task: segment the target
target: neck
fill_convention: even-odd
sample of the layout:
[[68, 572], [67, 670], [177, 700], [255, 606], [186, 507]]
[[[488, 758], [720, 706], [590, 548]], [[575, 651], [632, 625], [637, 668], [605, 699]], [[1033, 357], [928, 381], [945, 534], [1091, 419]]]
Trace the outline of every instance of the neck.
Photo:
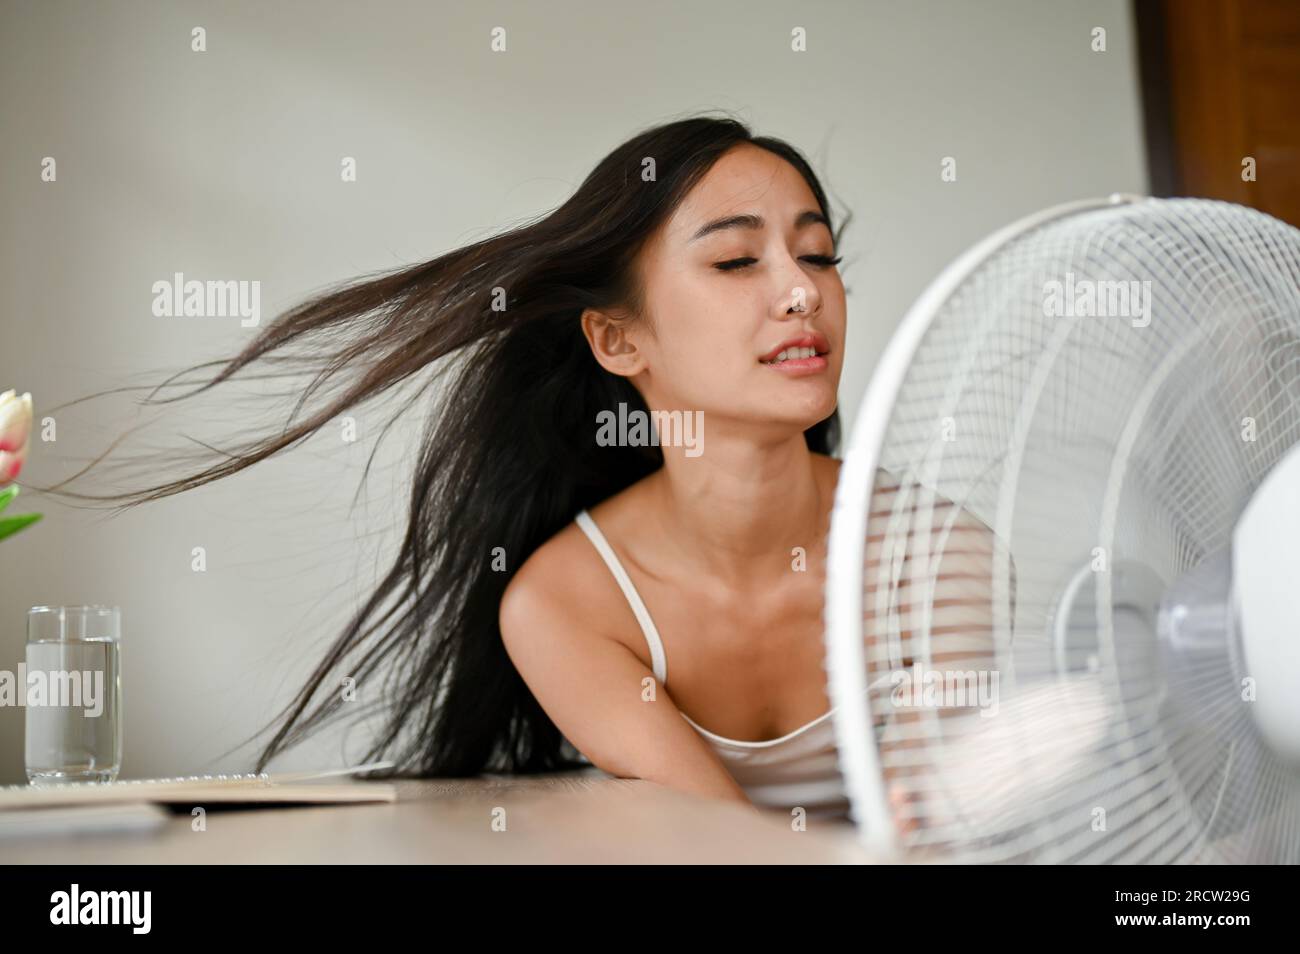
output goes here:
[[815, 554], [822, 544], [830, 501], [825, 498], [816, 463], [801, 431], [777, 443], [760, 443], [752, 439], [711, 433], [707, 453], [688, 458], [679, 447], [664, 447], [664, 467], [656, 473], [655, 490], [662, 527], [683, 562], [731, 586], [753, 580], [754, 574], [782, 573], [790, 570], [794, 547], [803, 547], [806, 554]]

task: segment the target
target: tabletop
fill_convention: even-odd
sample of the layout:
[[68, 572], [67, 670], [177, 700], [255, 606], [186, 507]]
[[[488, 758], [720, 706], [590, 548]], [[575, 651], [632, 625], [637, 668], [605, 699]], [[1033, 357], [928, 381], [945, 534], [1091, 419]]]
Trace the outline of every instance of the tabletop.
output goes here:
[[649, 781], [610, 777], [596, 768], [582, 771], [520, 777], [486, 776], [469, 779], [396, 780], [397, 802], [298, 807], [210, 809], [198, 825], [188, 811], [175, 813], [153, 832], [19, 836], [0, 839], [0, 863], [88, 864], [433, 863], [482, 864], [518, 863], [857, 864], [871, 861], [856, 839], [852, 823], [809, 820], [800, 831], [783, 812], [755, 813], [738, 804], [686, 794]]

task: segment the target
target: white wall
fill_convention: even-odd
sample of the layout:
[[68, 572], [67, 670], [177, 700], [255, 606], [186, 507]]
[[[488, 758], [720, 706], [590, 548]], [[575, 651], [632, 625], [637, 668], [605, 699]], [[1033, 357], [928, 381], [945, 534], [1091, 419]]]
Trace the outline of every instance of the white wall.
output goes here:
[[[986, 232], [1027, 212], [1065, 199], [1146, 188], [1131, 15], [1127, 0], [999, 0], [995, 2], [603, 3], [245, 2], [8, 2], [0, 16], [0, 387], [33, 391], [38, 413], [93, 390], [143, 382], [238, 348], [252, 334], [234, 319], [191, 322], [153, 318], [151, 284], [179, 270], [192, 277], [261, 280], [264, 321], [314, 288], [367, 271], [424, 259], [559, 204], [603, 154], [643, 126], [709, 107], [732, 109], [762, 132], [786, 138], [809, 154], [836, 202], [855, 214], [845, 241], [851, 350], [842, 385], [842, 412], [850, 425], [874, 361], [907, 306], [945, 263]], [[38, 603], [110, 602], [123, 606], [127, 777], [246, 768], [250, 748], [217, 759], [268, 720], [298, 686], [381, 566], [405, 513], [401, 487], [417, 419], [387, 444], [357, 511], [347, 513], [370, 443], [344, 444], [334, 431], [245, 475], [111, 519], [25, 494], [11, 509], [44, 509], [45, 521], [0, 545], [0, 669], [15, 669], [23, 656], [25, 608]], [[66, 477], [135, 419], [122, 399], [57, 412], [57, 442], [35, 442], [27, 477], [38, 484]], [[23, 780], [22, 710], [0, 708], [0, 783]], [[277, 769], [341, 761], [337, 734], [280, 761]], [[221, 406], [183, 420], [181, 430], [246, 420], [247, 410]], [[339, 182], [340, 157], [358, 157], [359, 182]], [[507, 28], [508, 53], [489, 53], [489, 29]], [[943, 156], [957, 158], [958, 182], [939, 181]], [[208, 52], [190, 52], [190, 29], [206, 28]], [[807, 29], [808, 52], [790, 52], [791, 28]], [[42, 157], [56, 157], [57, 182], [40, 181]], [[1107, 29], [1107, 52], [1090, 50], [1092, 27]], [[208, 572], [191, 571], [193, 547], [206, 548]]]

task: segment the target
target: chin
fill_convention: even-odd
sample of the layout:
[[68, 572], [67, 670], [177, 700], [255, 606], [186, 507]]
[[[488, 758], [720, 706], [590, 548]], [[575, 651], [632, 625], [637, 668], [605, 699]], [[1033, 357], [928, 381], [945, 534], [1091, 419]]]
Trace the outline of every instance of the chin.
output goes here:
[[814, 426], [829, 417], [837, 408], [837, 395], [833, 390], [822, 393], [811, 393], [794, 400], [786, 399], [776, 406], [769, 406], [770, 421], [788, 423], [794, 428], [803, 431]]
[[798, 382], [799, 387], [787, 389], [781, 400], [781, 407], [787, 415], [792, 415], [807, 422], [805, 426], [810, 427], [831, 415], [837, 407], [838, 398], [837, 389], [828, 381], [812, 382]]

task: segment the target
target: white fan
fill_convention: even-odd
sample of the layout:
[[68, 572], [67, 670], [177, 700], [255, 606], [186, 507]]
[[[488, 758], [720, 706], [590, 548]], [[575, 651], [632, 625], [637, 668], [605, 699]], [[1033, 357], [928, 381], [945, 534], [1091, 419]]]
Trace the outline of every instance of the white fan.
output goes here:
[[955, 261], [912, 306], [874, 373], [845, 455], [832, 520], [826, 607], [829, 681], [842, 768], [862, 842], [875, 853], [972, 861], [1167, 863], [1188, 861], [1293, 862], [1300, 860], [1300, 231], [1260, 212], [1218, 201], [1114, 196], [1050, 208], [997, 232]]

